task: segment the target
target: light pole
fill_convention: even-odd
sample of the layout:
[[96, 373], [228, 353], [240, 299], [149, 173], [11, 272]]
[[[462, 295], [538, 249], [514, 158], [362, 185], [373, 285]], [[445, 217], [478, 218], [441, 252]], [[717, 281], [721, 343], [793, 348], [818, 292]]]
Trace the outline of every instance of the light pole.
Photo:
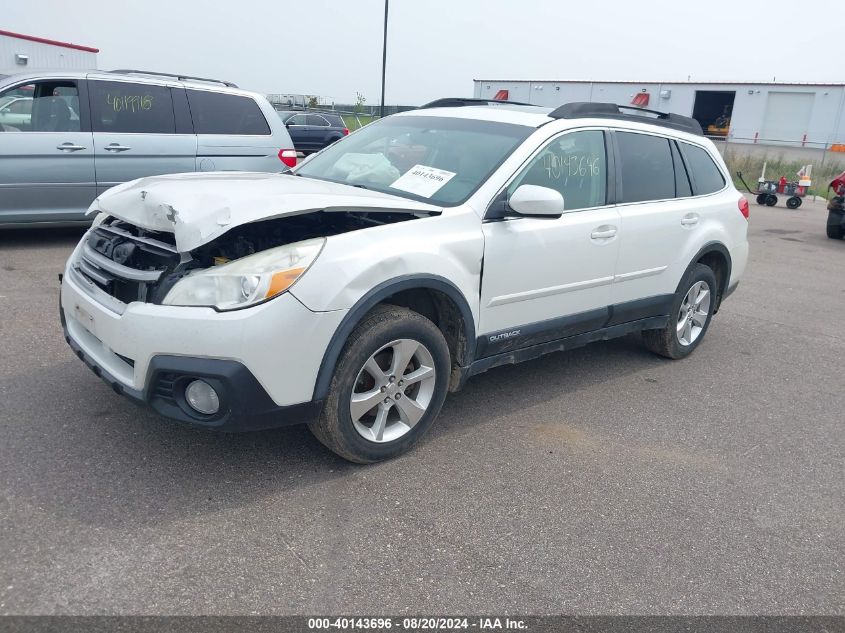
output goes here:
[[385, 87], [386, 65], [387, 43], [388, 16], [389, 0], [385, 0], [384, 17], [383, 49], [382, 70], [381, 94], [380, 111], [380, 118], [385, 117]]

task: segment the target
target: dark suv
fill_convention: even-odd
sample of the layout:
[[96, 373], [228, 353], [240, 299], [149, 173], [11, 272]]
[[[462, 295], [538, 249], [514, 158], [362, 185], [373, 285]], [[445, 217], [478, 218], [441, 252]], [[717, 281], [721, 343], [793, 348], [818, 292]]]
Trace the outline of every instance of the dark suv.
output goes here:
[[286, 111], [279, 111], [278, 113], [288, 130], [297, 151], [308, 153], [318, 151], [349, 134], [349, 130], [340, 115], [336, 114], [320, 112]]

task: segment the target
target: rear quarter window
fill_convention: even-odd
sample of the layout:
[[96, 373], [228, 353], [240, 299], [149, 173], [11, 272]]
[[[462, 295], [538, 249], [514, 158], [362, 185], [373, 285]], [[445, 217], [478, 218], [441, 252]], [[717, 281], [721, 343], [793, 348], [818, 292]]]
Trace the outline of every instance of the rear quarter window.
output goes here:
[[252, 98], [243, 96], [197, 90], [187, 90], [187, 94], [195, 130], [197, 134], [242, 135], [271, 135], [271, 130], [260, 108]]
[[683, 156], [691, 177], [695, 195], [704, 195], [721, 190], [725, 185], [724, 176], [707, 151], [702, 148], [681, 141], [680, 145]]

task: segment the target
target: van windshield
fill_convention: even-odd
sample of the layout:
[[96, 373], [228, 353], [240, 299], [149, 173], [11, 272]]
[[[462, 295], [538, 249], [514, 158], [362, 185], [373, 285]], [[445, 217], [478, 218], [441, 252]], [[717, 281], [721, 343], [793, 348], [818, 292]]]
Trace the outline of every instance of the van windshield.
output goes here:
[[451, 206], [462, 203], [483, 184], [492, 173], [535, 128], [521, 125], [457, 118], [418, 116], [393, 116], [370, 124], [330, 146], [293, 172], [297, 175], [362, 187], [443, 206]]

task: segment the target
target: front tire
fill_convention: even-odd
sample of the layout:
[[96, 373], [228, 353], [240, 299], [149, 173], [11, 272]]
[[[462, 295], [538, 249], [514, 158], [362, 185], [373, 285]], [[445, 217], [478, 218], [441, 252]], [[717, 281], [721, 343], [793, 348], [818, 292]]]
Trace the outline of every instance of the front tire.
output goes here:
[[716, 304], [718, 287], [714, 272], [710, 267], [697, 263], [687, 274], [678, 288], [666, 327], [658, 330], [644, 330], [642, 334], [645, 345], [652, 352], [671, 359], [679, 359], [688, 356], [701, 342], [709, 326]]
[[309, 425], [310, 430], [326, 447], [347, 460], [361, 464], [372, 463], [392, 458], [406, 451], [417, 442], [433, 423], [441, 408], [446, 395], [451, 364], [448, 346], [440, 330], [430, 321], [421, 315], [406, 308], [383, 304], [370, 312], [351, 334], [339, 359], [321, 416]]

